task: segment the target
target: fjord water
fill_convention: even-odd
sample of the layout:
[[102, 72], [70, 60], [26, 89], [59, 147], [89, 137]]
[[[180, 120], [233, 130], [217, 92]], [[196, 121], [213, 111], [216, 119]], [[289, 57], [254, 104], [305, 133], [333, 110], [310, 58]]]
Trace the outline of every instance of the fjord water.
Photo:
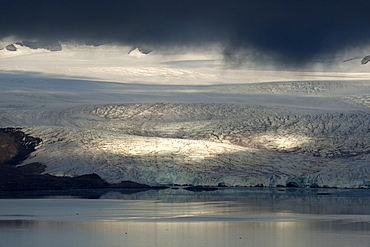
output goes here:
[[370, 244], [370, 190], [320, 189], [296, 189], [282, 188], [278, 189], [256, 188], [225, 188], [215, 191], [193, 192], [181, 189], [154, 190], [132, 193], [128, 191], [98, 191], [69, 194], [27, 194], [17, 195], [17, 199], [3, 194], [0, 200], [0, 247], [21, 246], [35, 247], [46, 246], [78, 246], [82, 247], [115, 246], [161, 247], [166, 246], [251, 246], [272, 246], [276, 247], [305, 246], [345, 247], [349, 246], [364, 247]]

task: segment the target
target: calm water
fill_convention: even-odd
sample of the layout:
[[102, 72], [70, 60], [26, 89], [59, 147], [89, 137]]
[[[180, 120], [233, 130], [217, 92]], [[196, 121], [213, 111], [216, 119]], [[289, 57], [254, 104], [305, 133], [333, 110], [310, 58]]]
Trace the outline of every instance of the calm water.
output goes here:
[[370, 190], [332, 190], [292, 189], [226, 188], [218, 191], [200, 192], [192, 192], [181, 189], [177, 190], [170, 189], [157, 191], [153, 190], [135, 193], [128, 191], [83, 191], [57, 195], [53, 194], [1, 194], [0, 205], [0, 247], [25, 246], [29, 247], [52, 246], [94, 246], [183, 247], [202, 246], [223, 247], [228, 246], [295, 247], [316, 246], [355, 247], [370, 247]]

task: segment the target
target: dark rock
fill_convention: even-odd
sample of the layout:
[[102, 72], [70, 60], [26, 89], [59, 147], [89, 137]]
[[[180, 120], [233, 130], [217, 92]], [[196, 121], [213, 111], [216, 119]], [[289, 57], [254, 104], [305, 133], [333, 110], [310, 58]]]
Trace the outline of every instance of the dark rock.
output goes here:
[[145, 184], [142, 184], [130, 181], [122, 181], [121, 183], [113, 184], [109, 184], [108, 187], [113, 188], [150, 188], [150, 186]]
[[195, 192], [207, 191], [211, 191], [218, 190], [218, 188], [214, 187], [198, 186], [192, 186], [190, 187], [185, 188], [183, 189]]
[[41, 164], [42, 163], [34, 162], [36, 163], [32, 163], [17, 167], [18, 171], [23, 174], [34, 175], [40, 175], [45, 170], [46, 166]]
[[300, 187], [297, 183], [293, 182], [289, 182], [286, 184], [286, 188], [287, 187], [293, 188], [292, 187], [294, 188], [295, 187]]
[[38, 163], [33, 163], [24, 166], [18, 167], [7, 165], [0, 166], [0, 191], [41, 190], [60, 190], [83, 189], [119, 188], [130, 188], [150, 189], [153, 188], [147, 185], [129, 181], [124, 181], [118, 184], [110, 184], [105, 181], [97, 174], [90, 174], [74, 177], [58, 177], [47, 174], [41, 174], [46, 166]]
[[17, 48], [12, 44], [10, 44], [5, 47], [8, 51], [17, 51]]
[[299, 177], [292, 177], [287, 180], [286, 187], [297, 187], [301, 188], [305, 187], [303, 181], [303, 179]]
[[310, 188], [320, 188], [320, 186], [316, 183], [314, 183], [310, 185]]
[[363, 65], [368, 63], [370, 60], [370, 55], [367, 55], [369, 56], [365, 56], [361, 61], [361, 65], [362, 63]]
[[225, 183], [221, 182], [216, 186], [219, 187], [227, 187], [227, 185]]
[[60, 183], [60, 186], [66, 189], [86, 189], [99, 188], [103, 188], [108, 187], [109, 184], [102, 179], [99, 175], [92, 173], [94, 174], [90, 174], [82, 175], [77, 177], [57, 178], [54, 177], [56, 184]]
[[[0, 166], [0, 190], [5, 191], [32, 190], [54, 190], [77, 189], [105, 188], [109, 185], [96, 174], [86, 175], [81, 176], [73, 178], [69, 177], [56, 177], [48, 174], [42, 175], [37, 173], [39, 169], [43, 167], [41, 164], [36, 163], [29, 165], [24, 168], [7, 165]], [[30, 173], [25, 172], [30, 171], [32, 169]]]
[[134, 46], [135, 47], [132, 47], [128, 53], [129, 54], [135, 50], [138, 49], [139, 52], [146, 55], [152, 52], [153, 52], [153, 50], [146, 48]]
[[170, 188], [170, 187], [163, 185], [156, 185], [154, 186], [150, 186], [151, 189], [161, 190], [162, 189], [166, 189]]
[[20, 128], [0, 128], [0, 166], [6, 163], [10, 165], [16, 165], [27, 158], [31, 152], [35, 151], [35, 147], [43, 141], [39, 138], [35, 138], [22, 132]]
[[152, 50], [147, 48], [139, 47], [138, 46], [138, 50], [143, 54], [148, 54], [154, 51]]

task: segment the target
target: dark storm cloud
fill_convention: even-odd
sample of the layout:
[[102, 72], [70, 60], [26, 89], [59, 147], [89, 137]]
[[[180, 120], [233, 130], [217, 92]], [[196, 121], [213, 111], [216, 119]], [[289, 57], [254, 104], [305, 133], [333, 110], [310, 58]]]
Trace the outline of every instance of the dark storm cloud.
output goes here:
[[176, 45], [181, 46], [204, 45], [211, 43], [219, 43], [225, 46], [225, 55], [231, 58], [242, 51], [249, 50], [256, 54], [273, 54], [277, 61], [288, 63], [295, 63], [309, 60], [322, 53], [333, 53], [339, 50], [359, 46], [370, 43], [370, 1], [364, 0], [351, 1], [337, 0], [254, 0], [147, 0], [22, 0], [6, 1], [0, 0], [0, 38], [13, 35], [25, 38], [76, 40], [96, 40], [120, 42], [127, 44], [142, 44], [152, 46], [161, 46]]

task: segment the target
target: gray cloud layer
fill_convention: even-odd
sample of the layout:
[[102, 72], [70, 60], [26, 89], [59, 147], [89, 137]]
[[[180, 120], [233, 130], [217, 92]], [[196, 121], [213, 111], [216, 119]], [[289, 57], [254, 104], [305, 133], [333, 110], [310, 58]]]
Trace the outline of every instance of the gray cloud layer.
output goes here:
[[370, 44], [370, 1], [364, 0], [298, 0], [161, 0], [20, 0], [8, 1], [0, 0], [0, 38], [12, 35], [28, 39], [32, 38], [43, 39], [96, 40], [111, 41], [129, 44], [140, 44], [152, 46], [160, 46], [177, 45], [181, 46], [204, 45], [211, 43], [221, 43], [225, 48], [225, 55], [232, 57], [241, 50], [250, 49], [259, 54], [274, 54], [277, 60], [285, 64], [303, 63], [322, 53], [333, 53], [342, 49]]

